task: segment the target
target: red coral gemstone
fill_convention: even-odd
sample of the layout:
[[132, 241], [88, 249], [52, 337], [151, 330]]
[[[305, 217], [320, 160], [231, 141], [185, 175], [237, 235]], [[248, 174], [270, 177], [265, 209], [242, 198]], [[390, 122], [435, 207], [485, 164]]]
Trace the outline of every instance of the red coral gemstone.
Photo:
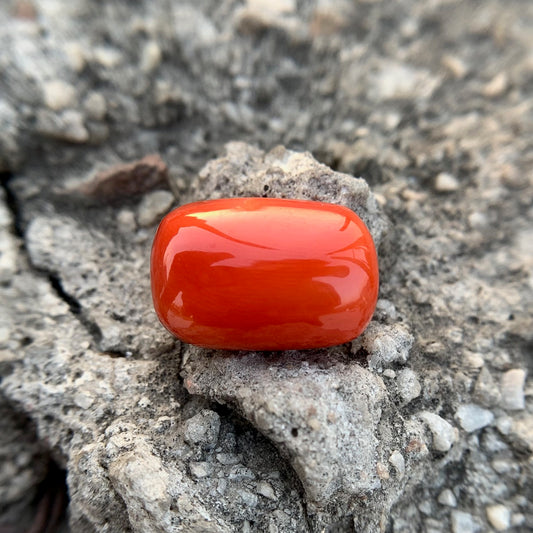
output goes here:
[[169, 331], [186, 342], [209, 348], [255, 350], [276, 350], [318, 348], [344, 343], [357, 337], [370, 321], [376, 305], [379, 281], [377, 256], [372, 238], [366, 226], [354, 212], [342, 206], [309, 201], [265, 198], [236, 198], [191, 203], [174, 210], [162, 220], [154, 240], [151, 259], [151, 281], [154, 306], [160, 320]]

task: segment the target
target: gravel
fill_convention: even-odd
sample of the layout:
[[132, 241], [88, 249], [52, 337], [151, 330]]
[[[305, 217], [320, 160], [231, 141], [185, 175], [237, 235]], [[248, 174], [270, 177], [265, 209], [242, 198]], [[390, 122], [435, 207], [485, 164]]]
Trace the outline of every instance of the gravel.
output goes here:
[[492, 423], [494, 417], [493, 413], [474, 404], [469, 404], [465, 405], [461, 405], [456, 412], [455, 416], [464, 430], [469, 433], [476, 431], [485, 427]]
[[503, 505], [499, 504], [495, 504], [497, 505], [488, 506], [486, 510], [487, 514], [487, 518], [492, 526], [497, 531], [505, 531], [510, 527], [511, 523], [511, 513], [509, 509]]
[[457, 430], [448, 422], [438, 415], [427, 411], [419, 413], [419, 416], [427, 425], [433, 437], [432, 443], [434, 449], [438, 451], [445, 452], [449, 451], [454, 442], [457, 440]]
[[[533, 277], [531, 147], [532, 8], [522, 1], [351, 2], [346, 0], [310, 0], [99, 3], [20, 0], [0, 3], [0, 270], [0, 403], [2, 410], [0, 525], [30, 527], [34, 516], [33, 497], [50, 488], [46, 469], [63, 472], [69, 496], [67, 531], [179, 531], [404, 532], [489, 531], [508, 526], [519, 532], [533, 530], [532, 497], [533, 414], [531, 372]], [[152, 310], [148, 271], [151, 242], [158, 219], [172, 206], [195, 200], [243, 195], [299, 197], [348, 205], [366, 221], [377, 245], [380, 262], [380, 292], [377, 310], [367, 332], [350, 344], [316, 352], [215, 354], [184, 345], [165, 332]], [[456, 497], [456, 508], [438, 501], [448, 489]]]
[[526, 376], [525, 370], [521, 369], [513, 369], [503, 373], [501, 380], [501, 405], [504, 409], [513, 410], [523, 410], [525, 406], [524, 388]]

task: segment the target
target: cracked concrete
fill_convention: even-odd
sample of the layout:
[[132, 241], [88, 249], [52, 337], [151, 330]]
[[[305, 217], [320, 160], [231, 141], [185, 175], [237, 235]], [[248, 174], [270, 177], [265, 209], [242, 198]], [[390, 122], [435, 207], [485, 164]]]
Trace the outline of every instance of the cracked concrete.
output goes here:
[[[135, 5], [43, 2], [2, 3], [0, 33], [0, 170], [5, 177], [0, 205], [0, 348], [2, 424], [0, 525], [32, 519], [31, 499], [44, 477], [49, 458], [66, 471], [69, 494], [68, 522], [72, 531], [455, 531], [495, 530], [528, 531], [533, 528], [531, 455], [533, 451], [531, 370], [532, 232], [531, 187], [531, 6], [521, 1], [403, 3], [326, 1], [292, 2], [140, 2]], [[365, 217], [380, 245], [380, 299], [371, 327], [359, 340], [326, 353], [224, 355], [181, 345], [160, 327], [152, 312], [146, 271], [155, 221], [171, 204], [225, 195], [295, 195], [346, 203]], [[149, 170], [145, 180], [122, 180], [133, 169]], [[90, 193], [111, 181], [113, 198]], [[161, 158], [147, 164], [150, 153]]]

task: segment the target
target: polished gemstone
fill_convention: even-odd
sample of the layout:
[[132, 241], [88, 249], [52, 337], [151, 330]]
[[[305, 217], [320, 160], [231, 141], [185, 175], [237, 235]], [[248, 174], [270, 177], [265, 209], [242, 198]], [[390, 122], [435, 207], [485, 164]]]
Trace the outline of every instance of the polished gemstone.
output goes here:
[[175, 209], [162, 220], [154, 240], [151, 259], [151, 281], [154, 306], [160, 320], [169, 331], [186, 342], [208, 348], [255, 350], [276, 350], [318, 348], [344, 343], [357, 337], [370, 321], [376, 305], [379, 281], [377, 256], [372, 238], [366, 226], [354, 212], [342, 206], [311, 201], [265, 198], [234, 198], [191, 203]]

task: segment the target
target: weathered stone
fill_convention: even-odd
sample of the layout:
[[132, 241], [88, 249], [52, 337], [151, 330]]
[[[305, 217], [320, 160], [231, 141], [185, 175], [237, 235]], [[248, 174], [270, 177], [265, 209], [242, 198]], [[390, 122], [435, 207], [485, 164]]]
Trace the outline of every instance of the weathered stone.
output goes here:
[[521, 410], [525, 408], [524, 387], [526, 374], [523, 369], [512, 369], [504, 373], [501, 379], [501, 403], [503, 408], [511, 410]]
[[488, 425], [493, 421], [494, 417], [493, 413], [474, 404], [467, 404], [465, 405], [461, 405], [456, 412], [455, 416], [458, 420], [462, 428], [469, 433], [482, 428]]
[[386, 220], [379, 209], [376, 201], [365, 181], [332, 170], [316, 161], [311, 154], [294, 152], [279, 146], [267, 153], [247, 144], [235, 142], [225, 146], [226, 155], [210, 162], [200, 171], [197, 178], [191, 183], [189, 200], [201, 200], [240, 196], [256, 196], [290, 198], [329, 202], [346, 206], [355, 211], [368, 227], [378, 248], [387, 225]]
[[457, 433], [455, 428], [448, 422], [436, 414], [429, 412], [423, 412], [418, 415], [426, 423], [432, 434], [433, 438], [433, 448], [439, 451], [445, 452], [449, 450], [453, 444], [457, 439]]
[[333, 352], [329, 355], [319, 352], [311, 359], [289, 352], [273, 359], [259, 353], [242, 354], [237, 357], [229, 357], [222, 352], [211, 352], [192, 346], [187, 348], [184, 371], [185, 385], [190, 393], [199, 394], [234, 407], [274, 442], [283, 454], [289, 458], [301, 480], [310, 502], [318, 508], [326, 506], [334, 500], [346, 505], [355, 495], [370, 491], [380, 486], [376, 471], [378, 441], [376, 437], [380, 415], [386, 398], [382, 381], [357, 365], [349, 365], [341, 360], [335, 361]]
[[80, 187], [80, 192], [90, 197], [94, 197], [106, 202], [113, 202], [121, 199], [125, 200], [134, 195], [145, 193], [166, 183], [168, 176], [168, 170], [166, 165], [158, 155], [149, 155], [136, 162], [117, 165], [107, 170], [99, 172], [91, 180]]
[[421, 392], [421, 386], [419, 381], [415, 373], [410, 369], [402, 369], [398, 374], [397, 379], [397, 383], [398, 391], [402, 400], [408, 403], [419, 396]]
[[[474, 12], [468, 2], [351, 2], [346, 0], [217, 2], [103, 2], [98, 18], [89, 0], [67, 1], [0, 2], [0, 171], [5, 209], [0, 210], [0, 389], [11, 414], [36, 426], [27, 442], [6, 415], [2, 421], [2, 495], [21, 499], [0, 509], [0, 523], [28, 528], [33, 517], [30, 501], [42, 476], [38, 448], [67, 472], [70, 529], [77, 532], [157, 530], [275, 532], [426, 530], [433, 533], [494, 529], [508, 523], [503, 512], [491, 523], [486, 507], [501, 505], [511, 511], [510, 528], [531, 529], [532, 505], [523, 494], [533, 448], [530, 376], [505, 373], [526, 370], [530, 356], [533, 249], [529, 139], [533, 137], [529, 91], [533, 42], [530, 11], [520, 2], [479, 2]], [[225, 406], [211, 405], [206, 397], [189, 395], [181, 383], [181, 357], [191, 353], [168, 336], [152, 314], [147, 269], [153, 226], [139, 227], [135, 216], [149, 176], [129, 190], [132, 174], [94, 195], [80, 192], [80, 185], [117, 164], [141, 161], [146, 154], [161, 154], [174, 196], [184, 201], [227, 195], [292, 195], [345, 203], [366, 216], [380, 250], [380, 301], [367, 337], [333, 351], [319, 370], [328, 377], [361, 365], [364, 384], [383, 381], [383, 399], [367, 425], [353, 433], [370, 432], [376, 445], [358, 484], [380, 484], [344, 505], [347, 492], [340, 486], [331, 505], [319, 509], [306, 494], [287, 454], [304, 450], [266, 439], [233, 395]], [[461, 406], [474, 404], [493, 412], [495, 423], [472, 433], [441, 430], [447, 452], [434, 448], [435, 435], [412, 413], [430, 412], [450, 421]], [[217, 443], [186, 442], [186, 423], [207, 409], [220, 419]], [[354, 439], [342, 432], [342, 446], [332, 451], [333, 476], [344, 480], [355, 468], [341, 463]], [[408, 402], [397, 387], [403, 370], [413, 370], [421, 385], [420, 395]], [[324, 433], [324, 421], [312, 413], [302, 422], [304, 436]], [[458, 496], [455, 510], [436, 504], [446, 486]], [[437, 175], [454, 176], [450, 192], [437, 190]], [[327, 435], [334, 434], [335, 413], [327, 413]], [[234, 140], [248, 142], [225, 153], [222, 146]], [[272, 419], [283, 420], [284, 406], [278, 401]], [[148, 467], [137, 475], [132, 466], [137, 460]], [[309, 354], [300, 354], [293, 371], [298, 371]], [[147, 166], [148, 174], [162, 175], [157, 164]], [[211, 160], [204, 182], [196, 175]], [[167, 188], [165, 178], [149, 190]], [[340, 389], [325, 394], [339, 401]], [[311, 364], [309, 380], [319, 371]]]

